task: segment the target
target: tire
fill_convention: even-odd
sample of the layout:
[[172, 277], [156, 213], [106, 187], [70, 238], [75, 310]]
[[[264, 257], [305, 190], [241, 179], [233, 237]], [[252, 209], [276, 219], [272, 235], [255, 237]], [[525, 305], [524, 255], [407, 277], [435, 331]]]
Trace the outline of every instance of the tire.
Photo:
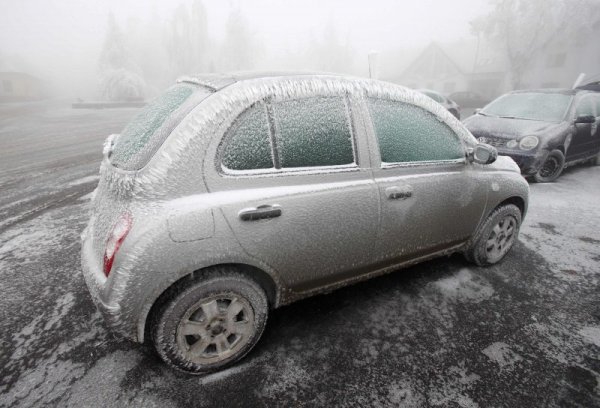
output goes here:
[[202, 374], [218, 370], [231, 365], [243, 357], [253, 348], [260, 338], [265, 327], [268, 315], [268, 301], [264, 290], [255, 282], [233, 267], [217, 267], [205, 270], [198, 276], [174, 287], [168, 291], [166, 300], [161, 303], [153, 317], [152, 328], [152, 340], [157, 353], [168, 365], [185, 372], [195, 374]]
[[565, 156], [561, 151], [556, 149], [550, 152], [542, 165], [540, 169], [533, 177], [536, 182], [543, 183], [552, 182], [556, 180], [560, 175], [564, 169], [565, 161]]
[[474, 236], [469, 246], [465, 252], [465, 257], [470, 261], [480, 266], [486, 266], [495, 264], [501, 261], [510, 250], [518, 238], [522, 217], [521, 212], [518, 207], [512, 204], [508, 204], [499, 207], [494, 210], [480, 227]]

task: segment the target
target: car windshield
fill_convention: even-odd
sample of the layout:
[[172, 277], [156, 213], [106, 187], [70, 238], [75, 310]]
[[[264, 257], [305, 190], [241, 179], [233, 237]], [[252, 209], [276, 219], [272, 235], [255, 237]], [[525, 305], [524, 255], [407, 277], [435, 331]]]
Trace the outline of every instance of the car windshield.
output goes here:
[[[122, 131], [115, 144], [110, 162], [116, 166], [128, 170], [134, 170], [143, 167], [167, 138], [171, 132], [181, 120], [193, 107], [196, 103], [185, 103], [188, 99], [192, 102], [197, 102], [210, 94], [210, 92], [196, 86], [188, 83], [180, 83], [170, 88], [140, 111]], [[189, 98], [197, 91], [200, 95], [194, 98]]]
[[573, 97], [571, 95], [547, 93], [517, 93], [504, 95], [487, 105], [480, 113], [487, 116], [491, 116], [507, 118], [512, 118], [551, 122], [559, 122], [563, 120]]

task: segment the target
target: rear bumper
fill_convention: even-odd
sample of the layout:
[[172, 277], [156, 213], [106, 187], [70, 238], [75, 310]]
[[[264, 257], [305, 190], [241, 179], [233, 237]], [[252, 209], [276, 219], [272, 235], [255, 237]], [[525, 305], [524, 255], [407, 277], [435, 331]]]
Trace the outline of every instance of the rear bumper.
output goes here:
[[135, 325], [123, 319], [123, 314], [120, 305], [111, 300], [109, 293], [110, 288], [101, 268], [101, 264], [96, 258], [94, 252], [90, 235], [87, 229], [82, 235], [82, 241], [81, 264], [83, 277], [90, 293], [93, 302], [103, 317], [105, 322], [110, 329], [126, 338], [137, 341], [137, 338]]

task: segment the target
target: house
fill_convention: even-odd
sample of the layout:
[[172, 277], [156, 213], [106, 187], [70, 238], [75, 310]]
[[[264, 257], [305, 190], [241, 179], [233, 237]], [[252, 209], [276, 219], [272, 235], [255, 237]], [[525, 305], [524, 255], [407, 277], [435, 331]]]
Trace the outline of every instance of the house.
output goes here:
[[42, 83], [38, 78], [23, 72], [0, 72], [0, 102], [14, 102], [40, 100], [43, 96]]
[[502, 56], [495, 52], [480, 39], [469, 39], [450, 43], [442, 44], [435, 42], [430, 43], [403, 71], [395, 75], [389, 75], [384, 79], [413, 88], [425, 88], [448, 94], [459, 91], [472, 91], [477, 92], [488, 98], [492, 98], [504, 92], [507, 88], [506, 61]]
[[[449, 43], [432, 42], [400, 70], [396, 64], [396, 71], [392, 72], [388, 71], [383, 79], [413, 88], [427, 88], [446, 94], [461, 91], [477, 92], [487, 99], [492, 99], [512, 89], [510, 74], [510, 62], [500, 47], [491, 44], [481, 36]], [[541, 50], [531, 56], [531, 61], [520, 81], [520, 89], [551, 88], [571, 88], [580, 74], [586, 73], [583, 83], [600, 80], [600, 44], [597, 39], [600, 38], [600, 20], [586, 30], [582, 30], [573, 36], [562, 36], [549, 43]]]

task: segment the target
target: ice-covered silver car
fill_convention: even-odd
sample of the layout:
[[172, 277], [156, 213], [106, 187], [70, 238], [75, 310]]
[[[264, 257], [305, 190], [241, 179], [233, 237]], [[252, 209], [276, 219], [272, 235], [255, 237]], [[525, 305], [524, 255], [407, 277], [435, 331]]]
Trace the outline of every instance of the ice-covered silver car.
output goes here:
[[268, 74], [262, 75], [194, 77], [184, 78], [147, 107], [117, 136], [109, 137], [105, 145], [100, 181], [93, 200], [91, 220], [82, 237], [82, 267], [92, 297], [111, 327], [139, 343], [149, 338], [164, 361], [187, 372], [202, 373], [224, 367], [245, 355], [260, 338], [270, 309], [438, 256], [461, 252], [478, 265], [498, 263], [515, 242], [528, 203], [528, 186], [515, 163], [508, 156], [496, 159], [495, 148], [478, 143], [460, 122], [438, 104], [418, 92], [384, 82], [327, 75]]

